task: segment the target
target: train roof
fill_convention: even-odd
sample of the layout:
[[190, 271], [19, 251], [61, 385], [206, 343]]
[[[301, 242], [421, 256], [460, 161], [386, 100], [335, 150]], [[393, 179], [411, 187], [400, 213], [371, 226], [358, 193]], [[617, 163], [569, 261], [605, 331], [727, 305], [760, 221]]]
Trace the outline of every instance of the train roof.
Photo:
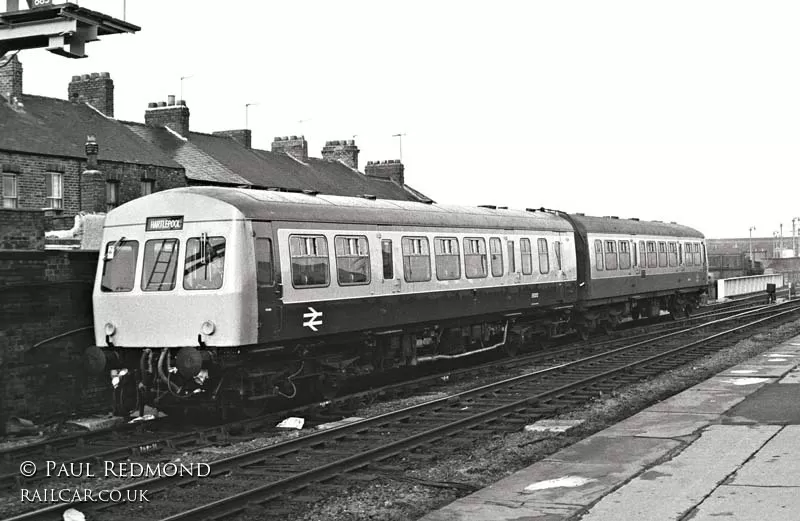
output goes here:
[[636, 219], [621, 219], [617, 217], [605, 217], [587, 216], [580, 214], [571, 214], [571, 217], [589, 233], [625, 234], [632, 235], [650, 235], [680, 237], [703, 238], [703, 234], [695, 229], [675, 223], [666, 223], [658, 221], [643, 221]]
[[192, 214], [211, 220], [216, 211], [224, 219], [231, 219], [231, 210], [237, 210], [243, 218], [253, 220], [361, 224], [398, 226], [402, 225], [460, 228], [530, 229], [572, 232], [572, 225], [565, 219], [551, 212], [443, 205], [417, 202], [250, 189], [202, 186], [166, 190], [133, 200], [111, 211], [106, 219], [106, 226], [114, 226], [144, 223], [147, 217], [172, 214], [184, 214], [189, 221]]

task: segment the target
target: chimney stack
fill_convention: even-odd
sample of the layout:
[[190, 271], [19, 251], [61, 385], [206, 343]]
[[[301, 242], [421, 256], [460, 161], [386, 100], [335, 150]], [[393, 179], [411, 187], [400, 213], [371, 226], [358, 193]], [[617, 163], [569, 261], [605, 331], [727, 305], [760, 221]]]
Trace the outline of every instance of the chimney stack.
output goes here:
[[356, 171], [358, 168], [358, 155], [360, 151], [355, 144], [354, 140], [336, 140], [334, 141], [327, 141], [322, 150], [322, 155], [323, 159], [331, 161], [340, 161]]
[[99, 153], [99, 147], [97, 143], [94, 135], [87, 135], [87, 140], [85, 144], [85, 151], [87, 158], [87, 170], [97, 170], [98, 166], [97, 157]]
[[68, 88], [68, 98], [71, 102], [78, 103], [86, 102], [108, 117], [114, 117], [114, 84], [108, 72], [85, 74], [81, 76], [73, 76]]
[[308, 162], [308, 147], [304, 136], [295, 136], [287, 137], [275, 137], [271, 147], [272, 152], [287, 154], [304, 163]]
[[215, 131], [214, 130], [213, 135], [230, 138], [240, 143], [245, 147], [249, 149], [251, 148], [251, 144], [252, 132], [250, 129], [239, 129], [237, 130]]
[[173, 131], [183, 137], [188, 137], [189, 133], [189, 121], [190, 111], [184, 100], [180, 100], [176, 101], [174, 95], [170, 95], [167, 102], [153, 102], [149, 103], [145, 115], [145, 123], [147, 126], [160, 127], [168, 127]]
[[99, 147], [94, 135], [86, 135], [85, 152], [87, 159], [87, 164], [86, 168], [80, 175], [80, 188], [79, 192], [80, 202], [80, 210], [92, 212], [107, 212], [106, 197], [106, 178], [104, 174], [98, 170], [98, 163], [97, 158], [99, 151]]
[[365, 170], [365, 175], [378, 178], [390, 180], [400, 185], [404, 185], [404, 166], [400, 160], [390, 160], [386, 161], [368, 161]]
[[0, 60], [0, 95], [10, 103], [14, 98], [19, 98], [23, 92], [23, 67], [16, 54], [9, 58], [4, 60]]

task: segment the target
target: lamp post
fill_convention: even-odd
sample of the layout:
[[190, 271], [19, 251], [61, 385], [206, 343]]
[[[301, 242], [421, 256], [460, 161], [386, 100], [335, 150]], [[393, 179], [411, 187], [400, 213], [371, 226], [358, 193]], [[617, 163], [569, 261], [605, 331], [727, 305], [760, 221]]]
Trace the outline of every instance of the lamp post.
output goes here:
[[752, 271], [754, 268], [753, 247], [752, 244], [752, 233], [756, 228], [755, 226], [751, 226], [749, 229], [749, 247], [750, 267]]

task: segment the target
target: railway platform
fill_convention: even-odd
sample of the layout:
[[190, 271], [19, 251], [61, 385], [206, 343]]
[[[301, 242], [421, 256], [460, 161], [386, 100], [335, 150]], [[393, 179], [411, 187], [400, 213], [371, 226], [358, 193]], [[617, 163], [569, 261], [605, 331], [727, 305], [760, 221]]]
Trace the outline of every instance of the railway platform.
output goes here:
[[517, 521], [735, 521], [797, 521], [800, 517], [800, 395], [800, 335], [764, 353], [650, 407], [488, 487], [426, 515], [421, 521], [464, 521], [468, 520]]

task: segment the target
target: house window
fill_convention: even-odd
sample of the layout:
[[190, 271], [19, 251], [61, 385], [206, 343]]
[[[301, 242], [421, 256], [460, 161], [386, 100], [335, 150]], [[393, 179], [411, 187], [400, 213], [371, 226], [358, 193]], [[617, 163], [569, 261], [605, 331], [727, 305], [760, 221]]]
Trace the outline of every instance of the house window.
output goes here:
[[63, 175], [60, 173], [45, 173], [46, 195], [47, 207], [53, 209], [59, 209], [63, 208]]
[[107, 211], [111, 210], [119, 205], [119, 182], [115, 181], [106, 181], [106, 207]]
[[154, 192], [155, 184], [154, 180], [147, 179], [143, 179], [140, 184], [141, 188], [141, 195], [144, 196], [152, 194]]
[[17, 176], [14, 174], [2, 174], [2, 186], [3, 208], [17, 208], [18, 200], [17, 191]]

